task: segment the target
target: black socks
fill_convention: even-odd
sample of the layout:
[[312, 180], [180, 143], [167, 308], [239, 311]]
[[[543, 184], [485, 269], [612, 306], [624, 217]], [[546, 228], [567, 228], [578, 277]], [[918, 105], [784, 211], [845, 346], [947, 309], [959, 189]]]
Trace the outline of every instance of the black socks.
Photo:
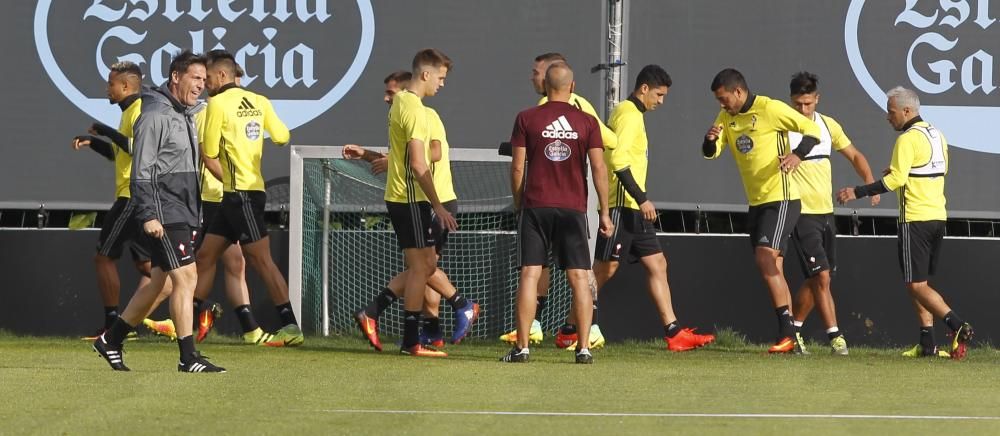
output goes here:
[[295, 316], [290, 302], [284, 304], [276, 306], [276, 310], [277, 310], [283, 326], [292, 325], [297, 325], [297, 321]]
[[777, 316], [779, 337], [782, 338], [795, 336], [795, 330], [791, 313], [788, 306], [782, 306], [775, 309], [775, 312]]
[[377, 318], [390, 306], [398, 299], [389, 288], [383, 288], [379, 295], [364, 309], [366, 315], [373, 318]]
[[178, 339], [178, 344], [180, 351], [180, 359], [181, 363], [187, 364], [191, 362], [194, 358], [195, 352], [196, 352], [193, 334], [185, 337]]
[[106, 331], [111, 328], [118, 316], [119, 315], [117, 306], [104, 306], [104, 330]]
[[117, 317], [115, 321], [107, 331], [105, 334], [105, 341], [110, 344], [119, 346], [123, 343], [130, 332], [134, 330], [134, 326], [131, 326], [125, 322], [122, 318]]
[[238, 319], [244, 333], [251, 332], [259, 328], [258, 322], [256, 322], [249, 305], [243, 305], [233, 309]]
[[681, 330], [681, 329], [677, 321], [674, 321], [664, 327], [665, 336], [668, 338], [672, 338], [678, 334]]
[[409, 348], [419, 344], [419, 331], [421, 316], [421, 311], [416, 311], [414, 312], [406, 311], [404, 313], [404, 327], [403, 348]]

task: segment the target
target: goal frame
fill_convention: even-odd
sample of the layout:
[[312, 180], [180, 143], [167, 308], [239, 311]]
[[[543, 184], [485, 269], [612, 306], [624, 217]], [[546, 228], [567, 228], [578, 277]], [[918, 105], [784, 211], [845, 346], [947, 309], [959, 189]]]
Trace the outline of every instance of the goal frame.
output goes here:
[[[301, 145], [292, 145], [290, 149], [289, 194], [290, 211], [289, 236], [289, 260], [288, 271], [289, 297], [295, 313], [302, 313], [303, 289], [303, 261], [302, 257], [303, 239], [304, 159], [342, 158], [343, 146]], [[451, 161], [510, 162], [510, 157], [499, 155], [496, 148], [450, 148], [449, 153]], [[329, 285], [330, 277], [328, 269], [328, 261], [323, 261], [322, 284], [323, 319], [321, 321], [323, 336], [329, 335]], [[598, 217], [596, 210], [596, 195], [590, 182], [588, 173], [588, 223], [591, 228], [596, 228]], [[323, 225], [323, 256], [328, 256], [329, 250], [328, 246], [329, 226]], [[324, 193], [326, 217], [329, 217], [330, 207], [330, 187], [327, 182]], [[366, 149], [384, 153], [388, 151], [386, 147], [366, 147]], [[595, 238], [589, 239], [590, 253], [593, 253]]]

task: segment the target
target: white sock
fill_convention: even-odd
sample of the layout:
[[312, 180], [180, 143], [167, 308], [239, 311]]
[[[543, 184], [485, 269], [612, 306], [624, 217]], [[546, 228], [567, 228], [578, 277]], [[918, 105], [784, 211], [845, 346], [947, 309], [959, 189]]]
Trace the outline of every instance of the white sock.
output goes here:
[[803, 321], [799, 321], [795, 320], [794, 322], [793, 320], [793, 325], [797, 328], [798, 328], [802, 327], [803, 323]]
[[826, 332], [826, 333], [830, 334], [831, 333], [835, 333], [839, 331], [839, 329], [837, 326], [833, 326], [833, 327], [827, 329]]

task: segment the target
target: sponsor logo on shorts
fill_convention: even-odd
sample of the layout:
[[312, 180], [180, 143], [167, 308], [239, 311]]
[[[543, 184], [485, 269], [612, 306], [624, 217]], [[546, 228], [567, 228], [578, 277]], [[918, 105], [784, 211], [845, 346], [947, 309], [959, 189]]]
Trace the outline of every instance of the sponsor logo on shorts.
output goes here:
[[764, 236], [763, 236], [759, 239], [758, 243], [769, 244], [770, 242], [766, 235]]
[[997, 39], [996, 1], [992, 6], [987, 0], [908, 1], [852, 0], [847, 11], [844, 28], [844, 40], [849, 63], [858, 82], [875, 104], [884, 112], [887, 103], [886, 90], [898, 84], [915, 90], [921, 97], [920, 115], [948, 133], [949, 146], [984, 152], [1000, 154], [1000, 143], [991, 139], [990, 135], [982, 135], [983, 127], [993, 124], [1000, 116], [1000, 106], [996, 105]]
[[556, 140], [545, 147], [544, 151], [545, 157], [551, 161], [558, 162], [567, 160], [571, 155], [571, 148], [566, 144], [559, 140]]

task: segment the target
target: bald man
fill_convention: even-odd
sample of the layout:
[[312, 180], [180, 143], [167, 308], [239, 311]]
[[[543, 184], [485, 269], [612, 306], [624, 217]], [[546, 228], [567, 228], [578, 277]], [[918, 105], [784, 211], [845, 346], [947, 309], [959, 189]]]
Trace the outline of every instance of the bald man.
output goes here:
[[574, 89], [573, 72], [566, 63], [554, 63], [546, 69], [545, 86], [548, 100], [545, 104], [520, 112], [515, 121], [510, 141], [512, 145], [511, 186], [515, 208], [520, 211], [519, 238], [521, 273], [517, 295], [517, 344], [501, 360], [505, 362], [527, 362], [529, 358], [529, 336], [537, 305], [537, 286], [551, 250], [559, 268], [565, 269], [572, 289], [576, 320], [580, 328], [575, 359], [576, 363], [590, 364], [594, 360], [589, 350], [589, 333], [591, 321], [592, 296], [589, 285], [590, 261], [586, 213], [587, 209], [586, 167], [589, 160], [600, 209], [600, 233], [609, 238], [613, 228], [608, 209], [608, 182], [603, 156], [603, 144], [600, 127], [596, 119], [568, 103]]

